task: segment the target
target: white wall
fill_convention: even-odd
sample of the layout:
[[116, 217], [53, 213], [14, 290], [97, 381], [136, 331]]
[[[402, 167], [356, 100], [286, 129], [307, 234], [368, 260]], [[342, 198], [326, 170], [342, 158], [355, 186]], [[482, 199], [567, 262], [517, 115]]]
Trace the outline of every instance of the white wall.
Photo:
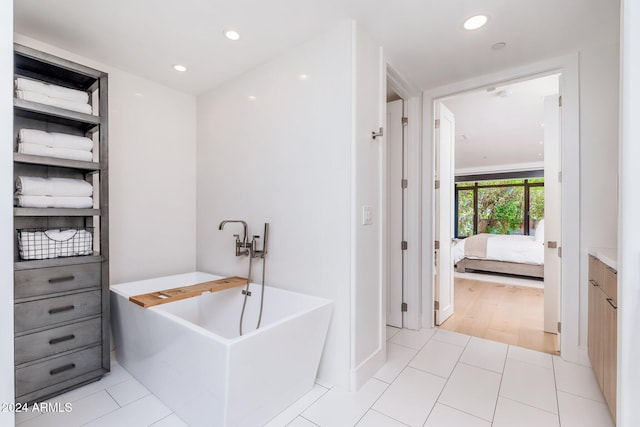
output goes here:
[[[352, 140], [352, 232], [353, 282], [352, 309], [355, 320], [352, 326], [352, 365], [354, 369], [352, 380], [352, 388], [358, 388], [383, 365], [386, 356], [384, 318], [386, 307], [382, 305], [384, 299], [382, 293], [383, 286], [381, 269], [382, 259], [381, 247], [383, 220], [381, 201], [382, 174], [382, 152], [387, 140], [383, 138], [372, 139], [371, 132], [382, 126], [386, 128], [386, 101], [383, 95], [387, 91], [382, 89], [386, 79], [386, 66], [383, 66], [380, 49], [367, 35], [359, 25], [354, 25], [352, 50], [355, 56], [355, 68], [353, 74], [354, 136]], [[371, 225], [363, 225], [363, 206], [370, 206], [372, 218]]]
[[[229, 225], [222, 231], [218, 230], [219, 221], [226, 219], [243, 219], [249, 223], [250, 233], [262, 235], [264, 221], [271, 226], [266, 271], [266, 284], [331, 299], [336, 303], [319, 373], [320, 377], [334, 384], [349, 388], [351, 309], [351, 144], [351, 74], [352, 70], [351, 27], [349, 23], [306, 43], [198, 98], [197, 223], [197, 266], [199, 270], [225, 275], [247, 275], [247, 258], [235, 258], [233, 234], [242, 232], [238, 225]], [[257, 268], [252, 279], [259, 282], [261, 270]], [[299, 80], [299, 74], [307, 74], [307, 80]]]
[[[13, 248], [12, 239], [7, 237], [13, 235], [13, 183], [12, 144], [6, 143], [13, 138], [13, 1], [2, 1], [0, 5], [0, 141], [4, 141], [0, 146], [0, 233], [3, 237], [0, 241], [0, 295], [0, 341], [0, 397], [0, 403], [10, 403], [14, 401], [14, 385], [13, 306]], [[0, 411], [0, 425], [10, 426], [14, 424], [14, 413]]]
[[196, 101], [194, 96], [182, 93], [136, 76], [16, 33], [14, 41], [109, 73], [109, 134], [110, 282], [117, 283], [195, 270], [195, 205]]
[[617, 248], [618, 199], [617, 188], [618, 162], [619, 88], [619, 44], [584, 49], [580, 53], [580, 246], [581, 250], [580, 259], [581, 266], [580, 273], [580, 346], [586, 352], [587, 340], [588, 296], [588, 250], [595, 247], [610, 248]]
[[640, 364], [640, 341], [638, 330], [640, 323], [640, 229], [638, 227], [638, 212], [640, 212], [640, 201], [638, 197], [637, 184], [640, 180], [640, 169], [637, 164], [640, 157], [640, 86], [640, 30], [640, 4], [635, 0], [622, 0], [622, 11], [621, 117], [620, 172], [620, 210], [618, 270], [618, 383], [617, 424], [621, 427], [637, 426], [640, 420]]

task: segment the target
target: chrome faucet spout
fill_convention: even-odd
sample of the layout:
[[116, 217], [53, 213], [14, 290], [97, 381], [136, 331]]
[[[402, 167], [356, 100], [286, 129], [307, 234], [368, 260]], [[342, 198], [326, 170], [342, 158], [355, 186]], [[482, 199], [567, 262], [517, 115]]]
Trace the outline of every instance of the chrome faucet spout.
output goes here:
[[228, 223], [238, 223], [242, 224], [243, 228], [243, 237], [242, 242], [245, 243], [247, 242], [247, 229], [248, 227], [246, 222], [242, 220], [223, 220], [219, 225], [219, 230], [223, 230], [224, 226]]
[[251, 244], [247, 241], [248, 227], [246, 222], [242, 220], [223, 220], [219, 225], [219, 230], [223, 230], [224, 226], [228, 223], [238, 223], [242, 224], [243, 228], [243, 237], [240, 241], [240, 235], [234, 234], [235, 239], [236, 237], [235, 252], [236, 256], [251, 256]]

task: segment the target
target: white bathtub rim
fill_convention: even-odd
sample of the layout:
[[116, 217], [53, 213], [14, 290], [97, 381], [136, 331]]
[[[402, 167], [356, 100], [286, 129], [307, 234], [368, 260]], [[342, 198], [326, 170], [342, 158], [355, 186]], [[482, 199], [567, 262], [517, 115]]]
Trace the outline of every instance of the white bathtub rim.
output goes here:
[[[299, 295], [316, 300], [318, 304], [306, 309], [284, 317], [258, 329], [254, 329], [239, 336], [232, 338], [227, 338], [221, 335], [215, 333], [203, 327], [193, 323], [181, 317], [162, 309], [162, 305], [154, 306], [146, 308], [140, 306], [128, 300], [131, 294], [123, 291], [117, 287], [128, 285], [128, 282], [116, 285], [111, 285], [110, 290], [113, 292], [126, 299], [127, 303], [135, 305], [138, 309], [146, 309], [163, 316], [194, 331], [216, 340], [227, 345], [231, 345], [235, 343], [249, 338], [255, 334], [272, 328], [308, 313], [326, 307], [328, 304], [333, 312], [333, 301], [328, 299], [311, 295], [303, 294], [267, 285], [265, 287], [270, 288], [278, 292], [286, 293], [298, 296]], [[161, 278], [178, 277], [182, 277], [189, 274], [198, 273], [209, 275], [215, 280], [223, 277], [207, 273], [197, 272], [189, 273], [163, 277]], [[252, 282], [249, 284], [261, 287], [261, 285]]]

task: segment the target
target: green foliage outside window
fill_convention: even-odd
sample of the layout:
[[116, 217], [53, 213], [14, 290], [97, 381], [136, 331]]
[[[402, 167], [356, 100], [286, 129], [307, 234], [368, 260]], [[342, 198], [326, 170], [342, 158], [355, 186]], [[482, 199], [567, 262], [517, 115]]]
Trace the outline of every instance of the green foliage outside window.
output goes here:
[[[525, 180], [521, 179], [485, 181], [478, 183], [477, 216], [478, 220], [477, 233], [506, 234], [525, 234]], [[476, 183], [459, 183], [457, 194], [458, 198], [457, 209], [457, 235], [461, 237], [474, 234], [474, 211], [473, 188]], [[538, 221], [544, 217], [544, 186], [531, 186], [529, 190], [529, 229], [532, 234]], [[537, 183], [543, 183], [543, 178], [528, 179], [528, 184]], [[497, 187], [485, 187], [495, 185], [509, 185]]]

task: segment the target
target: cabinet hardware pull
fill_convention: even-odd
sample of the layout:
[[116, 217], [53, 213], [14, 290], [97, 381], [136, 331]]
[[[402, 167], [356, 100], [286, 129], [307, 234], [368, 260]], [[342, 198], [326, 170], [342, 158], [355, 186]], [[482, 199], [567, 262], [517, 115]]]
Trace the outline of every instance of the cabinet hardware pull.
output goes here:
[[606, 299], [609, 304], [615, 309], [617, 309], [617, 306], [613, 304], [615, 303], [611, 302], [613, 301], [612, 298], [608, 298]]
[[74, 274], [69, 276], [67, 276], [56, 278], [51, 278], [47, 281], [51, 284], [69, 281], [73, 281], [75, 278]]
[[51, 370], [50, 373], [52, 376], [75, 368], [76, 367], [75, 363], [72, 363], [65, 365]]
[[593, 286], [597, 287], [598, 286], [597, 282], [596, 282], [593, 280], [589, 280], [589, 283]]
[[75, 339], [75, 335], [74, 334], [70, 334], [62, 337], [56, 338], [50, 340], [49, 343], [51, 345], [57, 344], [62, 342]]
[[48, 311], [50, 315], [55, 314], [62, 312], [73, 310], [75, 309], [75, 306], [73, 305], [70, 305], [61, 307], [55, 308], [53, 308]]

